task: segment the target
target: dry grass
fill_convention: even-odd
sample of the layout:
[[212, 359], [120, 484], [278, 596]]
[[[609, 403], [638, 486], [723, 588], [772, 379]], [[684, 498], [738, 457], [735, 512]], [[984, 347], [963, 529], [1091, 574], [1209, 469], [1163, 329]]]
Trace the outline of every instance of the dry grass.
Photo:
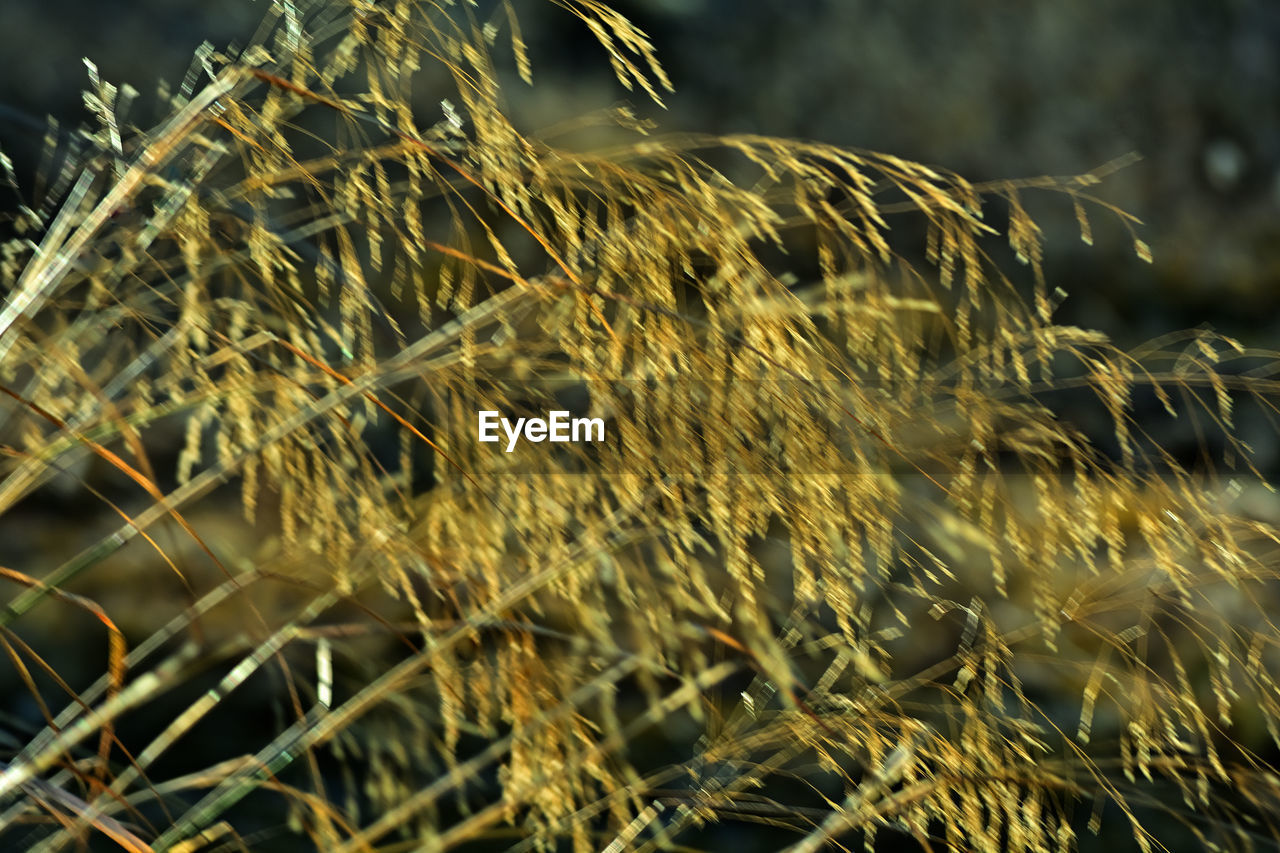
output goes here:
[[[503, 3], [487, 21], [468, 5], [277, 4], [248, 49], [230, 56], [206, 50], [158, 126], [137, 130], [116, 117], [117, 90], [94, 77], [99, 126], [50, 182], [50, 204], [21, 210], [2, 258], [7, 301], [0, 317], [0, 521], [10, 542], [2, 575], [15, 591], [0, 621], [13, 684], [45, 728], [25, 734], [0, 773], [0, 833], [21, 849], [238, 850], [723, 849], [729, 823], [768, 824], [764, 843], [812, 852], [836, 839], [969, 851], [1071, 849], [1116, 825], [1143, 850], [1191, 838], [1228, 848], [1273, 847], [1277, 718], [1274, 525], [1236, 511], [1232, 499], [1257, 477], [1232, 429], [1232, 407], [1246, 398], [1269, 408], [1274, 360], [1204, 332], [1121, 353], [1099, 333], [1054, 325], [1039, 232], [1021, 199], [1036, 190], [1074, 204], [1087, 243], [1092, 215], [1131, 233], [1137, 221], [1091, 194], [1104, 174], [983, 184], [886, 155], [762, 137], [659, 137], [625, 108], [609, 115], [631, 140], [608, 150], [572, 151], [526, 135], [507, 121], [497, 64], [531, 75], [514, 12]], [[510, 454], [475, 440], [476, 409], [544, 411], [559, 404], [606, 419], [609, 441], [565, 449], [526, 444]], [[1241, 472], [1185, 468], [1146, 434], [1131, 405], [1140, 392], [1219, 434]], [[669, 85], [645, 37], [601, 3], [562, 1], [606, 48], [619, 79], [657, 100]], [[79, 492], [116, 524], [99, 536], [80, 509], [62, 521], [89, 533], [37, 544], [31, 517]], [[1050, 407], [1061, 396], [1110, 420], [1102, 439]], [[413, 111], [413, 80], [443, 99], [438, 115]], [[898, 248], [914, 230], [928, 237], [924, 259]], [[1004, 275], [996, 236], [1008, 242], [1019, 275]], [[55, 648], [83, 620], [68, 659]], [[223, 512], [236, 491], [244, 524]]]

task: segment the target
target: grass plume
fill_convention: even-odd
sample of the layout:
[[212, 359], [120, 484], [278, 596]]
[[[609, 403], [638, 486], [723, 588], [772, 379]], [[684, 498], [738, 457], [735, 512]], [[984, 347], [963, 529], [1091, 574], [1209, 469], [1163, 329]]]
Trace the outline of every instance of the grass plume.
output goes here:
[[[1041, 233], [1023, 200], [1036, 192], [1074, 208], [1086, 243], [1096, 227], [1122, 230], [1149, 261], [1136, 219], [1093, 193], [1106, 174], [983, 183], [888, 155], [760, 136], [659, 135], [628, 106], [604, 115], [619, 142], [585, 151], [514, 127], [499, 80], [533, 74], [513, 7], [317, 2], [275, 4], [247, 49], [204, 49], [155, 127], [135, 128], [116, 112], [121, 92], [92, 73], [86, 100], [99, 119], [45, 177], [49, 195], [18, 207], [0, 264], [6, 300], [0, 315], [0, 578], [14, 589], [0, 620], [11, 688], [31, 700], [5, 708], [19, 736], [0, 773], [0, 834], [22, 849], [235, 850], [724, 849], [726, 825], [761, 825], [761, 849], [818, 850], [835, 843], [982, 851], [1092, 848], [1113, 825], [1138, 849], [1274, 847], [1276, 721], [1275, 521], [1239, 509], [1261, 478], [1232, 423], [1238, 405], [1271, 407], [1276, 359], [1202, 330], [1122, 352], [1098, 332], [1055, 324]], [[598, 39], [619, 80], [656, 101], [671, 87], [646, 36], [601, 2], [554, 2]], [[476, 441], [478, 410], [533, 414], [564, 407], [607, 424], [602, 443], [504, 449]], [[1167, 453], [1134, 408], [1143, 396], [1212, 433], [1221, 452], [1197, 465]], [[31, 520], [58, 504], [66, 531], [41, 541]]]

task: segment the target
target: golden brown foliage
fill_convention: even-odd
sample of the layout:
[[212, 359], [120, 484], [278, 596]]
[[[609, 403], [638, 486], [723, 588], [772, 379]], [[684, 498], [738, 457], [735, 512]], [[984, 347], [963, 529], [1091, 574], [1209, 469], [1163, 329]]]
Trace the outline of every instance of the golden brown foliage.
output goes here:
[[[577, 151], [522, 132], [505, 117], [500, 65], [529, 81], [531, 66], [510, 3], [484, 21], [469, 5], [277, 3], [250, 48], [229, 56], [208, 49], [156, 128], [134, 131], [115, 116], [116, 89], [93, 77], [101, 129], [53, 185], [66, 194], [55, 210], [23, 209], [3, 258], [0, 519], [11, 542], [2, 576], [16, 591], [1, 619], [14, 689], [26, 689], [46, 719], [0, 772], [6, 842], [49, 851], [80, 835], [133, 850], [267, 849], [278, 841], [240, 801], [281, 805], [276, 818], [322, 850], [451, 849], [480, 839], [519, 850], [723, 847], [711, 824], [752, 821], [780, 828], [772, 843], [810, 852], [850, 833], [957, 851], [1073, 849], [1101, 824], [1123, 824], [1141, 850], [1168, 842], [1163, 808], [1208, 846], [1275, 842], [1267, 816], [1280, 784], [1262, 754], [1277, 737], [1274, 526], [1235, 509], [1256, 471], [1232, 480], [1185, 468], [1144, 433], [1131, 405], [1140, 389], [1185, 418], [1206, 417], [1245, 461], [1231, 428], [1233, 400], [1274, 390], [1265, 368], [1238, 375], [1221, 362], [1259, 357], [1206, 332], [1123, 353], [1096, 332], [1054, 325], [1040, 232], [1021, 201], [1033, 189], [1065, 196], [1091, 241], [1087, 209], [1113, 216], [1148, 260], [1131, 218], [1090, 194], [1103, 174], [982, 185], [893, 156], [762, 137], [658, 137], [626, 107], [608, 115], [629, 140], [607, 150]], [[505, 448], [476, 441], [476, 412], [542, 413], [565, 404], [607, 423], [603, 443]], [[645, 36], [601, 3], [562, 0], [606, 49], [619, 80], [657, 99], [669, 85]], [[42, 546], [19, 526], [40, 499], [91, 489], [119, 526]], [[97, 616], [114, 642], [76, 641], [77, 671], [100, 659], [102, 678], [87, 688], [37, 643], [50, 620]], [[1072, 390], [1111, 420], [1101, 439], [1050, 406]], [[1001, 233], [1028, 275], [1006, 278], [991, 257]], [[446, 95], [436, 116], [414, 109], [413, 80]], [[195, 738], [214, 745], [197, 767], [165, 768]], [[927, 248], [918, 260], [896, 238], [923, 225]], [[222, 517], [228, 488], [238, 489], [244, 524]], [[251, 712], [278, 723], [261, 740]]]

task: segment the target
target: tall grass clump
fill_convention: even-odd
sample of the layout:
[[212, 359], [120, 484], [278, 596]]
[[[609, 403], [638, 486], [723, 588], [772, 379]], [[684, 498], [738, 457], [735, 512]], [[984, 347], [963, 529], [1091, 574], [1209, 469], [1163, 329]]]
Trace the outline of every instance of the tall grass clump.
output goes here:
[[[1269, 405], [1274, 359], [1202, 330], [1121, 352], [1102, 333], [1054, 324], [1058, 292], [1042, 271], [1042, 234], [1023, 204], [1031, 193], [1074, 207], [1086, 243], [1094, 220], [1150, 258], [1131, 217], [1092, 194], [1103, 173], [984, 184], [883, 154], [756, 136], [656, 136], [630, 107], [603, 113], [611, 148], [514, 127], [499, 80], [533, 75], [513, 5], [277, 1], [246, 49], [204, 49], [152, 128], [131, 125], [123, 91], [89, 71], [94, 127], [51, 142], [39, 189], [16, 208], [4, 248], [0, 349], [0, 538], [5, 666], [0, 832], [8, 850], [402, 850], [909, 849], [974, 851], [1274, 848], [1278, 684], [1274, 526], [1244, 498], [1265, 494], [1231, 418], [1236, 405]], [[556, 0], [567, 22], [590, 28], [621, 82], [658, 102], [670, 85], [644, 33], [595, 0]], [[604, 440], [574, 444], [479, 442], [478, 412], [530, 417], [559, 408], [603, 422]], [[1201, 457], [1181, 460], [1163, 448], [1143, 403], [1204, 435]]]

